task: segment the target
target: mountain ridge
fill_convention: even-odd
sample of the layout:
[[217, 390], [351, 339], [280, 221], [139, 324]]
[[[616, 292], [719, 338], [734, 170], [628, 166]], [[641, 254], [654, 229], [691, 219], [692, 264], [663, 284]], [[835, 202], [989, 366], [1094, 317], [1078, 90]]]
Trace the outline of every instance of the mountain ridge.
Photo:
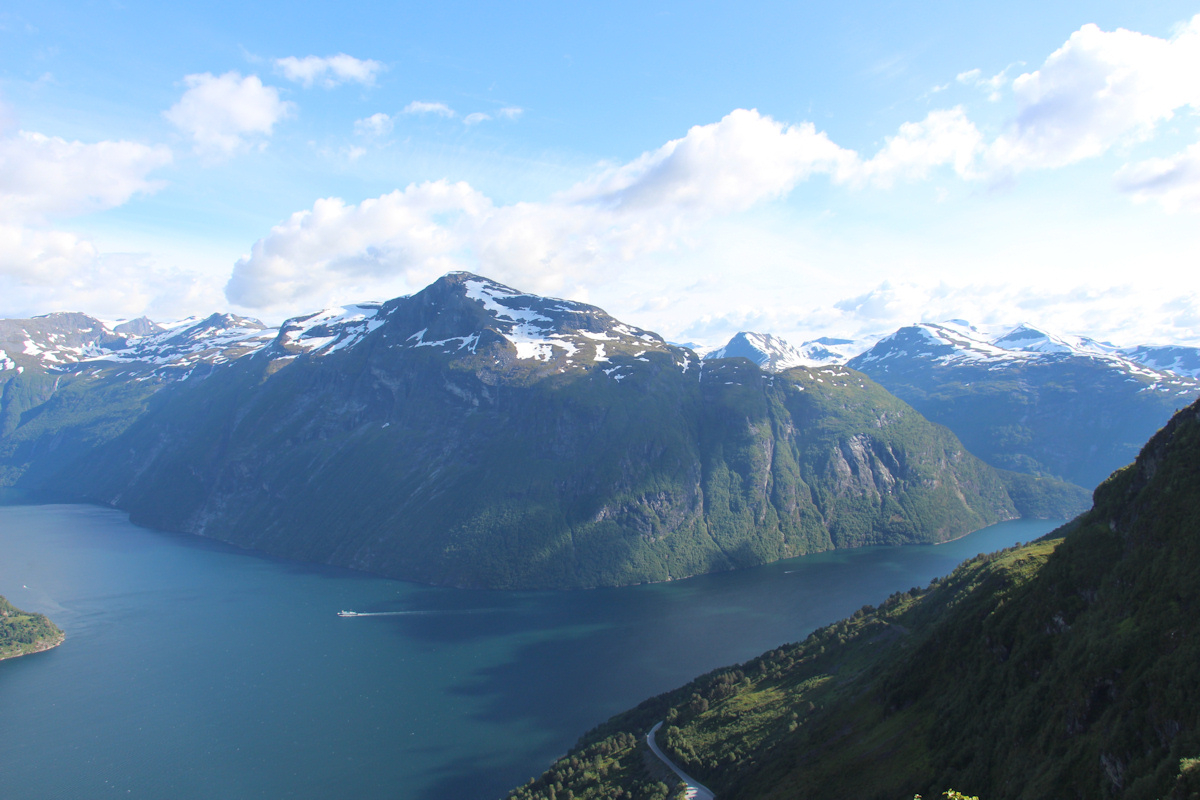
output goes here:
[[[1052, 513], [1080, 502], [1073, 488], [996, 472], [967, 452], [956, 439], [862, 376], [843, 367], [800, 368], [772, 375], [743, 360], [708, 362], [588, 305], [526, 294], [470, 273], [451, 273], [412, 296], [294, 318], [252, 352], [167, 375], [158, 364], [82, 362], [55, 374], [61, 386], [0, 443], [0, 480], [37, 497], [98, 502], [127, 510], [139, 524], [200, 534], [302, 560], [326, 562], [429, 583], [506, 588], [597, 586], [671, 579], [837, 547], [886, 542], [940, 541], [1021, 513]], [[98, 408], [87, 397], [106, 397]]]

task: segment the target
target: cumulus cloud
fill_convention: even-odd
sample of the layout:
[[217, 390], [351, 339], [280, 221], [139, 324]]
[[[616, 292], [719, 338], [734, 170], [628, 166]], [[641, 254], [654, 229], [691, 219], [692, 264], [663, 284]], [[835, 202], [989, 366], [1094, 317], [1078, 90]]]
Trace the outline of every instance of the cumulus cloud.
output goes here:
[[177, 103], [163, 114], [169, 121], [192, 138], [197, 153], [208, 156], [228, 156], [246, 148], [254, 139], [261, 141], [272, 134], [275, 124], [294, 112], [294, 104], [281, 99], [276, 88], [264, 85], [256, 75], [242, 76], [234, 70], [219, 76], [206, 73], [187, 75], [183, 82], [188, 88]]
[[512, 106], [501, 108], [496, 112], [497, 116], [505, 119], [514, 120], [519, 118], [525, 110], [519, 107]]
[[1171, 157], [1149, 159], [1126, 165], [1115, 176], [1118, 189], [1130, 193], [1137, 202], [1158, 201], [1169, 213], [1183, 210], [1200, 211], [1200, 142]]
[[891, 185], [897, 178], [916, 179], [925, 178], [932, 169], [949, 164], [959, 176], [968, 179], [977, 177], [976, 157], [983, 149], [983, 135], [968, 118], [961, 106], [953, 109], [931, 111], [922, 122], [902, 124], [897, 134], [887, 138], [885, 145], [873, 158], [864, 162], [853, 162], [845, 167], [841, 177], [859, 183], [871, 181], [881, 185]]
[[434, 114], [440, 116], [451, 118], [456, 116], [456, 112], [444, 103], [438, 102], [414, 101], [408, 104], [401, 112], [405, 114]]
[[151, 193], [162, 187], [162, 183], [151, 179], [149, 173], [170, 163], [173, 156], [168, 148], [125, 141], [105, 141], [88, 144], [21, 130], [14, 136], [0, 139], [0, 216], [10, 222], [20, 221], [42, 223], [51, 218], [76, 215], [115, 207], [124, 204], [134, 195]]
[[354, 124], [355, 131], [359, 136], [379, 137], [388, 135], [393, 129], [395, 121], [386, 113], [377, 113], [365, 118], [356, 120]]
[[329, 284], [345, 281], [366, 285], [381, 279], [396, 278], [421, 280], [433, 273], [454, 269], [453, 253], [462, 246], [463, 233], [490, 210], [491, 202], [466, 184], [441, 181], [416, 185], [352, 206], [335, 197], [318, 200], [311, 209], [295, 213], [253, 246], [250, 255], [238, 261], [225, 291], [230, 300], [245, 307], [268, 307], [320, 294]]
[[319, 57], [311, 55], [301, 58], [293, 56], [274, 60], [278, 72], [288, 79], [300, 83], [306, 88], [311, 88], [315, 83], [325, 88], [333, 88], [349, 82], [354, 82], [368, 86], [374, 85], [376, 76], [386, 68], [381, 62], [369, 59], [363, 60], [342, 53], [333, 56]]
[[493, 119], [490, 115], [482, 112], [474, 112], [467, 115], [463, 120], [464, 124], [469, 126]]
[[1200, 110], [1200, 14], [1169, 40], [1123, 29], [1107, 32], [1094, 25], [1085, 25], [1047, 59], [1039, 70], [1016, 77], [1011, 86], [1019, 107], [1013, 125], [989, 146], [986, 158], [990, 169], [1014, 171], [1059, 167], [1102, 154], [1120, 142], [1146, 139], [1156, 127], [1186, 105]]
[[633, 211], [652, 208], [692, 209], [712, 212], [741, 210], [761, 200], [782, 195], [813, 173], [850, 173], [857, 155], [834, 144], [810, 123], [788, 126], [752, 110], [738, 109], [716, 123], [691, 128], [685, 137], [672, 141], [624, 165], [608, 170], [564, 193], [563, 200], [582, 205]]

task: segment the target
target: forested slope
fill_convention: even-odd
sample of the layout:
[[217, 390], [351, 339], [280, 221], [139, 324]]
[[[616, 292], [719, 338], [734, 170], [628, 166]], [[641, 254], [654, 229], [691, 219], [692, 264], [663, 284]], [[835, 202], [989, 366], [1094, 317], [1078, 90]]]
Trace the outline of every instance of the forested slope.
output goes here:
[[511, 797], [636, 797], [651, 796], [639, 746], [618, 751], [613, 743], [642, 736], [657, 720], [667, 721], [658, 741], [681, 765], [725, 798], [888, 798], [933, 797], [950, 788], [987, 798], [1194, 797], [1200, 782], [1200, 575], [1200, 404], [1192, 404], [1149, 441], [1133, 465], [1117, 472], [1096, 490], [1093, 510], [1041, 541], [973, 559], [927, 589], [914, 589], [744, 664], [717, 671], [614, 718], [585, 736], [571, 754]]

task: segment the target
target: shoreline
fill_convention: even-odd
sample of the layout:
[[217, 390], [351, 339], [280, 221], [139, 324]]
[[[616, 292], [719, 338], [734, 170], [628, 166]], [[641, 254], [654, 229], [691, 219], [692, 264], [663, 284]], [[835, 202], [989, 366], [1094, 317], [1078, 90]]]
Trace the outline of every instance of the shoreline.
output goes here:
[[31, 648], [5, 655], [0, 655], [0, 661], [12, 659], [48, 651], [61, 645], [65, 640], [65, 633], [61, 632], [52, 637], [40, 639], [29, 646]]

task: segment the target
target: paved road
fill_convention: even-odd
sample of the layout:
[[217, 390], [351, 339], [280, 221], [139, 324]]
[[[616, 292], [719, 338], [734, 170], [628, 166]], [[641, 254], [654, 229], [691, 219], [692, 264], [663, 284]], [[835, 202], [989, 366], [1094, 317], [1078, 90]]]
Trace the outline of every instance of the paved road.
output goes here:
[[647, 734], [646, 741], [652, 752], [676, 774], [688, 787], [686, 797], [690, 800], [716, 800], [713, 792], [685, 773], [678, 767], [660, 750], [655, 741], [656, 733], [664, 723], [660, 721]]

